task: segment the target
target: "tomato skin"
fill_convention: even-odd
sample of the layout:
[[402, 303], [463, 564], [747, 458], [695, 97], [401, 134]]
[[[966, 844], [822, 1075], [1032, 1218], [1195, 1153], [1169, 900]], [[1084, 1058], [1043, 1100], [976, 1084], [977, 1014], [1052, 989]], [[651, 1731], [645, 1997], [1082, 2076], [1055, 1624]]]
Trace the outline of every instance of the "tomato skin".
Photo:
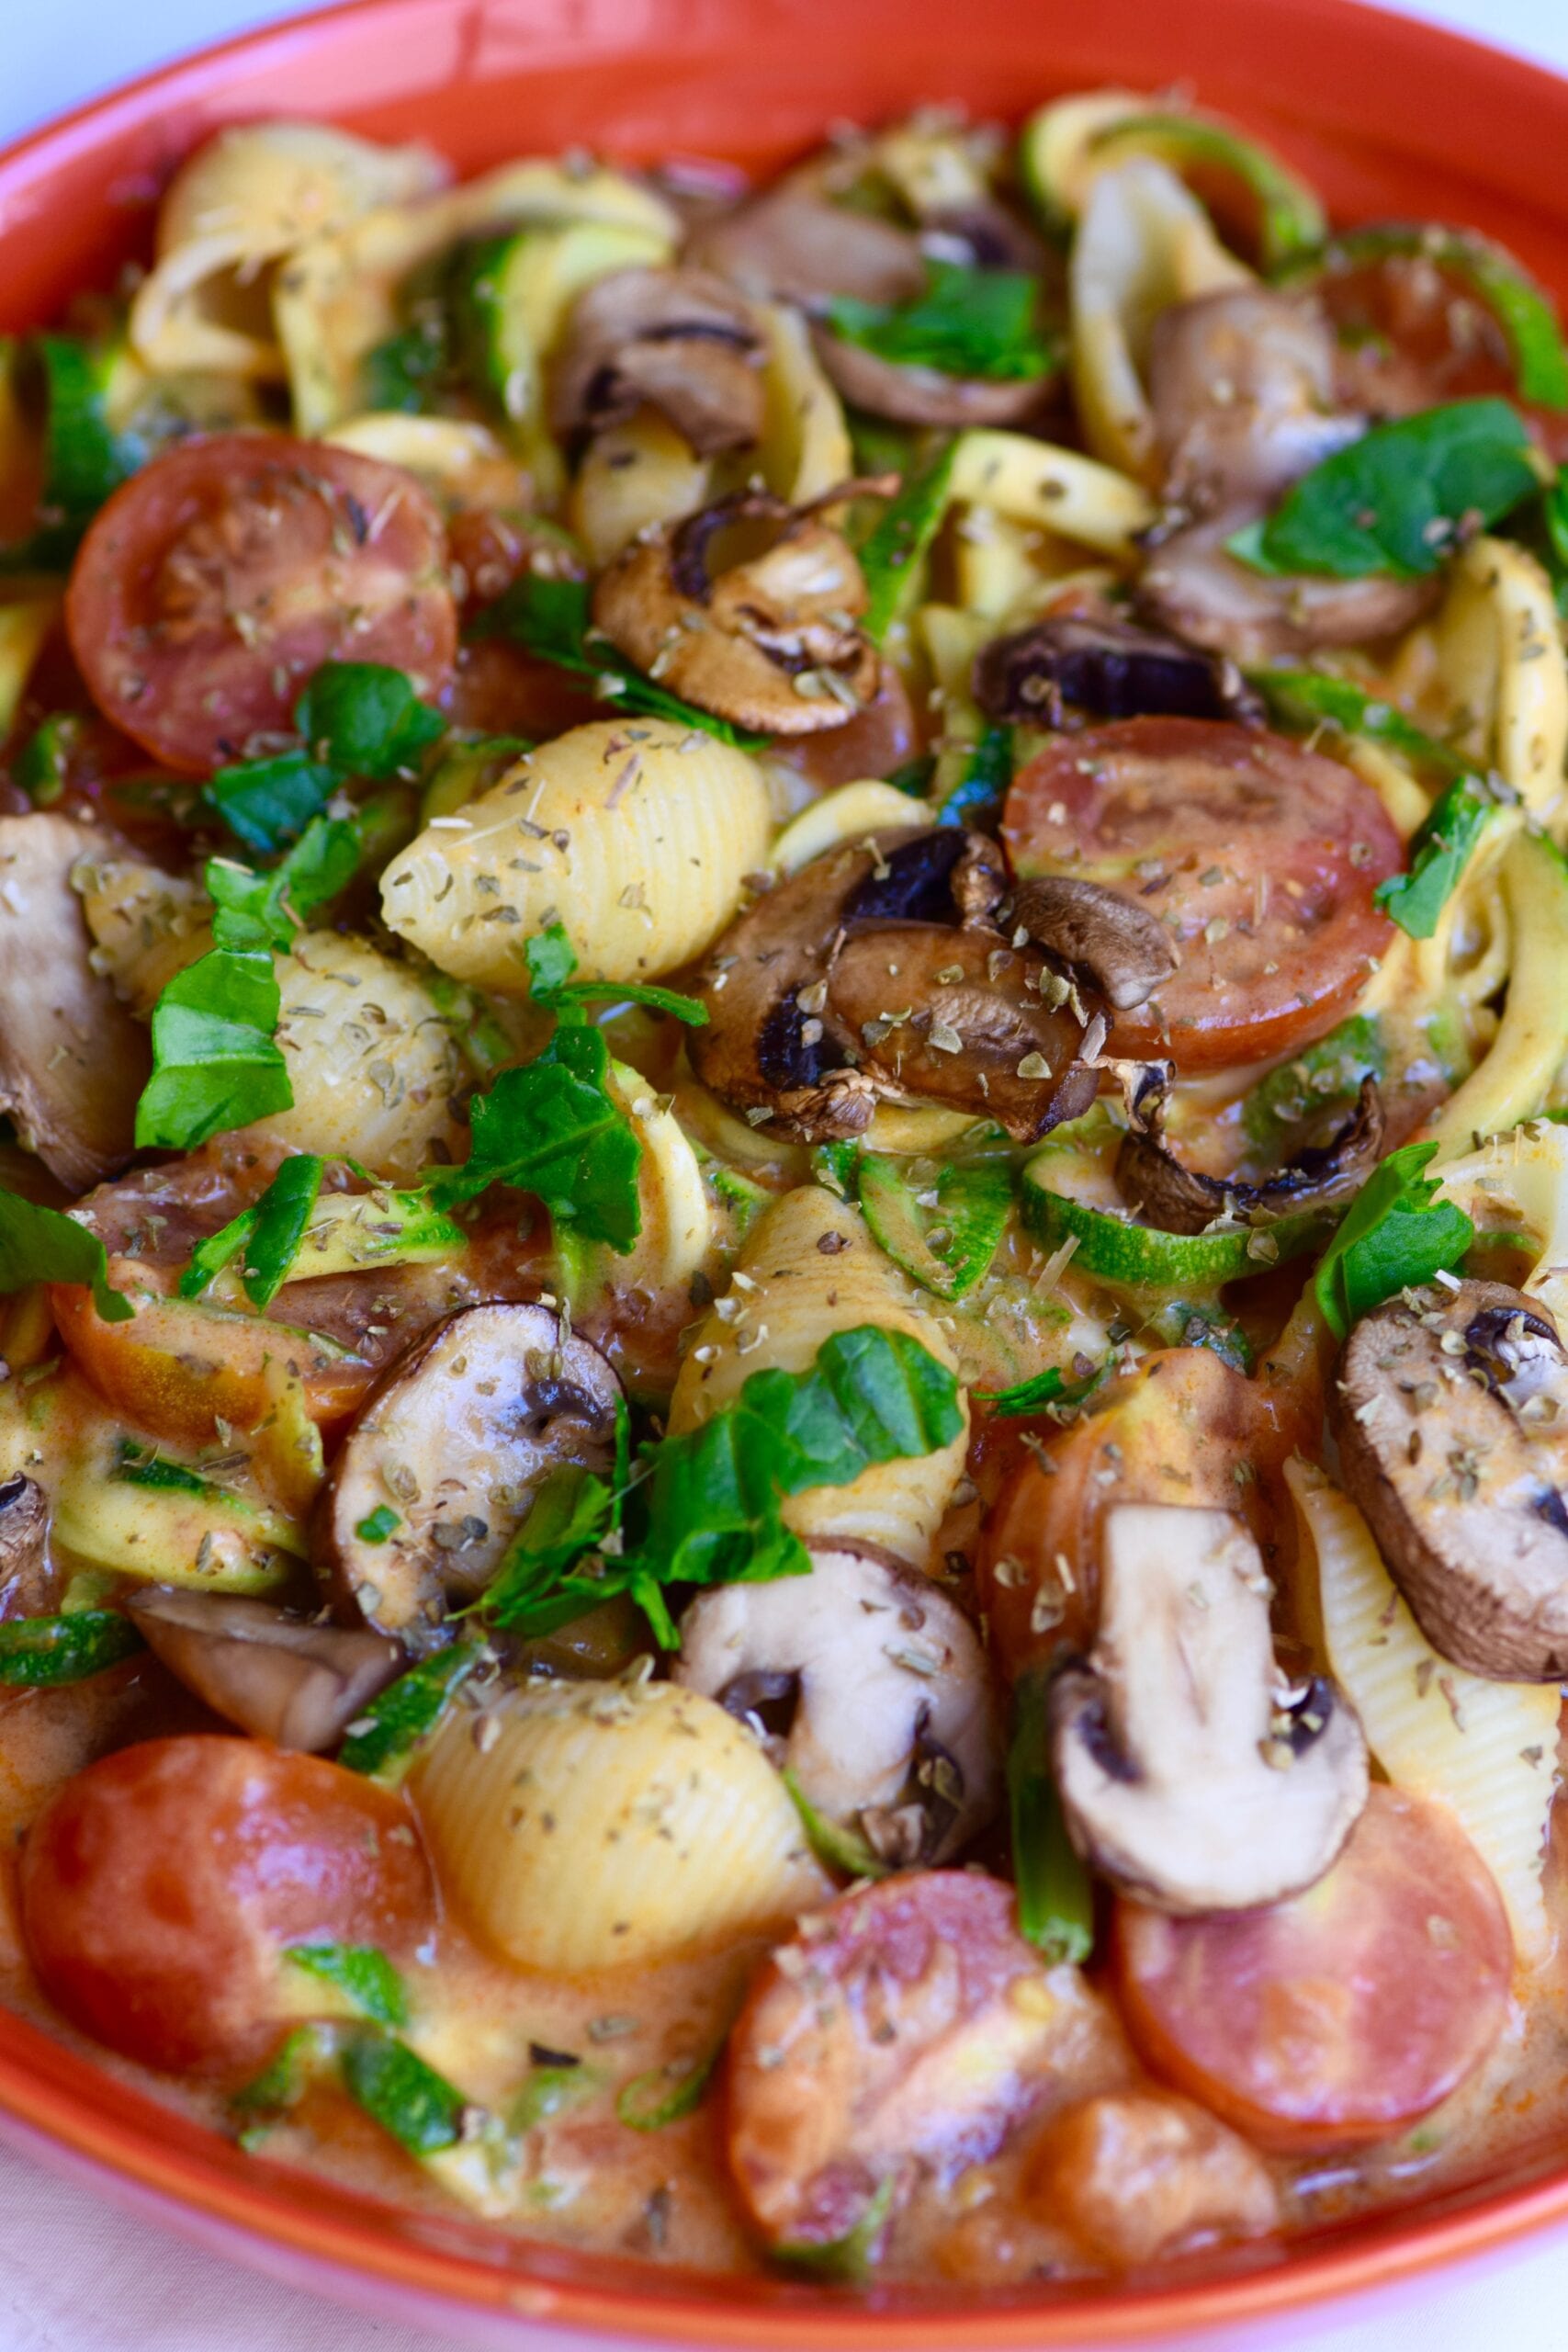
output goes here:
[[401, 1800], [328, 1761], [246, 1738], [189, 1734], [130, 1746], [94, 1763], [60, 1787], [28, 1833], [20, 1865], [21, 1919], [28, 1952], [45, 1993], [76, 2026], [120, 2053], [170, 2073], [225, 2073], [253, 2064], [276, 2032], [280, 1951], [304, 1941], [373, 1944], [391, 1954], [419, 1942], [434, 1923], [434, 1896], [427, 1863]]
[[1284, 2152], [1329, 2149], [1382, 2140], [1445, 2099], [1485, 2057], [1506, 2018], [1513, 1953], [1506, 1917], [1493, 1879], [1457, 1824], [1442, 1808], [1379, 1783], [1341, 1856], [1322, 1882], [1289, 1902], [1248, 1914], [1178, 1920], [1118, 1897], [1112, 1925], [1112, 1968], [1127, 2026], [1147, 2064], [1264, 2148]]
[[192, 436], [134, 474], [101, 509], [82, 541], [67, 591], [66, 621], [73, 650], [101, 712], [172, 770], [200, 775], [243, 755], [252, 738], [288, 733], [297, 697], [313, 670], [329, 658], [385, 662], [409, 673], [422, 695], [434, 695], [449, 676], [457, 649], [457, 611], [448, 579], [445, 524], [429, 493], [408, 473], [356, 453], [276, 434]]
[[1074, 734], [1039, 754], [1016, 776], [1003, 810], [1002, 837], [1021, 875], [1062, 871], [1135, 896], [1169, 925], [1182, 964], [1149, 1003], [1117, 1018], [1106, 1050], [1130, 1058], [1172, 1057], [1180, 1071], [1205, 1071], [1283, 1055], [1327, 1030], [1349, 1009], [1393, 933], [1372, 891], [1404, 864], [1400, 842], [1375, 793], [1348, 767], [1260, 729], [1200, 719], [1139, 718]]

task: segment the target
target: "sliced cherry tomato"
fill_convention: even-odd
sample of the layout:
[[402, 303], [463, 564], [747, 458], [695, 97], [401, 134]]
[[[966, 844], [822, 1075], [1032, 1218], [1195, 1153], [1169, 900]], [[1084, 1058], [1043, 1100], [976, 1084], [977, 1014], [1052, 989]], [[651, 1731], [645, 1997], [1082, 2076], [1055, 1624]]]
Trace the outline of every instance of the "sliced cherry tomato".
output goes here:
[[1288, 2151], [1376, 2141], [1404, 2127], [1447, 2098], [1483, 2059], [1505, 2024], [1513, 1949], [1503, 1905], [1491, 1875], [1450, 1815], [1390, 1786], [1375, 1785], [1350, 1840], [1326, 1877], [1292, 1901], [1244, 1915], [1177, 1919], [1122, 1899], [1115, 1905], [1113, 1973], [1131, 2032], [1149, 2064], [1264, 2147]]
[[121, 2053], [169, 2072], [222, 2072], [250, 2064], [271, 2038], [284, 2006], [280, 1956], [289, 1945], [316, 1942], [374, 1945], [394, 1959], [421, 1942], [434, 1925], [434, 1895], [426, 1860], [402, 1800], [336, 1765], [247, 1738], [190, 1735], [137, 1744], [96, 1761], [61, 1786], [28, 1833], [19, 1871], [22, 1920], [28, 1949], [44, 1991], [75, 2025]]
[[1061, 871], [1134, 895], [1167, 924], [1182, 958], [1179, 968], [1147, 1004], [1117, 1018], [1109, 1051], [1139, 1059], [1170, 1056], [1181, 1070], [1208, 1070], [1283, 1055], [1332, 1026], [1355, 1000], [1393, 933], [1373, 900], [1374, 887], [1402, 865], [1401, 843], [1375, 793], [1345, 765], [1260, 730], [1222, 722], [1141, 718], [1066, 737], [1031, 761], [1016, 778], [1004, 807], [1003, 839], [1021, 875]]
[[288, 731], [303, 683], [327, 659], [381, 662], [407, 672], [423, 695], [436, 694], [449, 674], [457, 649], [457, 613], [448, 578], [445, 525], [428, 492], [408, 473], [356, 453], [268, 433], [191, 438], [155, 459], [122, 486], [97, 514], [79, 549], [67, 594], [66, 617], [73, 649], [100, 710], [171, 769], [201, 774], [243, 756], [253, 738]]
[[532, 741], [542, 740], [606, 716], [611, 707], [594, 698], [591, 681], [532, 656], [522, 648], [501, 639], [482, 639], [462, 645], [452, 679], [440, 700], [451, 726], [484, 735], [516, 735]]
[[728, 2157], [746, 2209], [773, 2244], [829, 2245], [852, 2233], [877, 2199], [919, 2163], [943, 2178], [991, 2155], [1050, 2077], [1054, 2087], [1094, 2089], [1124, 2057], [1113, 2019], [1071, 1971], [1049, 1972], [1017, 1930], [1013, 1889], [979, 1874], [958, 1871], [908, 1873], [851, 1893], [814, 1917], [761, 1967], [728, 2044]]
[[1242, 1512], [1266, 1546], [1278, 1521], [1270, 1477], [1308, 1434], [1309, 1422], [1263, 1381], [1248, 1379], [1206, 1349], [1188, 1348], [1154, 1352], [1108, 1393], [1096, 1410], [1060, 1432], [1045, 1421], [1027, 1425], [1046, 1441], [1047, 1471], [1032, 1450], [1024, 1452], [986, 1519], [976, 1563], [981, 1603], [988, 1617], [993, 1655], [1010, 1677], [1046, 1660], [1059, 1645], [1089, 1646], [1098, 1624], [1100, 1530], [1107, 1510], [1124, 1503], [1171, 1503]]

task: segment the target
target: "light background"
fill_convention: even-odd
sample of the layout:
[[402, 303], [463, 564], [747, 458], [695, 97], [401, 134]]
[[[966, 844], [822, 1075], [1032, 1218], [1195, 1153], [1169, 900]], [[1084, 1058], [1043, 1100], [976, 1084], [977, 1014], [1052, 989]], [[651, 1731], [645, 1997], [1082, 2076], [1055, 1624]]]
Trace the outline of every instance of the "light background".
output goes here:
[[[0, 2352], [436, 2352], [457, 2341], [398, 2324], [356, 2320], [310, 2298], [231, 2268], [114, 2211], [0, 2150]], [[1214, 2352], [1563, 2352], [1568, 2343], [1568, 2233], [1551, 2241], [1340, 2310], [1331, 2321], [1212, 2338]], [[155, 63], [250, 25], [302, 12], [302, 0], [0, 0], [0, 141]], [[1462, 29], [1568, 73], [1568, 0], [1404, 0], [1401, 12]], [[554, 2352], [569, 2340], [554, 2334], [533, 2340]], [[1564, 158], [1542, 156], [1542, 171], [1562, 171]]]

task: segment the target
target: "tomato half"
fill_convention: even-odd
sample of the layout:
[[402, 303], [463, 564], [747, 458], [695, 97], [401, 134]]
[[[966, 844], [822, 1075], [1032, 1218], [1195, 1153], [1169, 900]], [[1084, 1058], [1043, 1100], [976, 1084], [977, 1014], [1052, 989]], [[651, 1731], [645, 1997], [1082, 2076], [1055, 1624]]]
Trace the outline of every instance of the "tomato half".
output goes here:
[[1399, 840], [1375, 793], [1347, 766], [1258, 729], [1222, 722], [1141, 718], [1065, 737], [1029, 763], [1016, 778], [1005, 804], [1002, 835], [1019, 874], [1064, 872], [1134, 896], [1167, 924], [1182, 957], [1179, 968], [1149, 1003], [1118, 1018], [1110, 1038], [1110, 1052], [1136, 1058], [1172, 1057], [1180, 1070], [1203, 1071], [1283, 1055], [1329, 1028], [1350, 1006], [1393, 933], [1372, 893], [1403, 862]]
[[407, 472], [355, 453], [276, 434], [194, 437], [155, 459], [123, 484], [93, 521], [75, 560], [65, 606], [72, 648], [101, 711], [171, 769], [199, 774], [243, 756], [253, 738], [288, 731], [303, 683], [327, 659], [381, 662], [407, 672], [424, 696], [442, 687], [455, 660], [457, 625], [442, 517], [426, 491]]
[[1414, 2120], [1450, 2094], [1484, 2058], [1506, 2021], [1512, 1962], [1511, 1935], [1493, 1877], [1450, 1814], [1390, 1787], [1377, 1784], [1341, 1857], [1319, 1884], [1286, 1903], [1244, 1915], [1178, 1919], [1119, 1898], [1113, 1917], [1113, 1968], [1128, 2027], [1149, 2064], [1265, 2147], [1290, 2151], [1379, 2140]]
[[283, 2007], [281, 1954], [291, 1945], [314, 1942], [374, 1945], [394, 1958], [423, 1939], [434, 1921], [429, 1867], [402, 1800], [336, 1765], [247, 1738], [191, 1735], [137, 1744], [100, 1759], [62, 1784], [28, 1833], [19, 1871], [22, 1921], [28, 1950], [46, 1995], [80, 2028], [119, 2052], [166, 2071], [222, 2071], [249, 2064], [273, 2036]]

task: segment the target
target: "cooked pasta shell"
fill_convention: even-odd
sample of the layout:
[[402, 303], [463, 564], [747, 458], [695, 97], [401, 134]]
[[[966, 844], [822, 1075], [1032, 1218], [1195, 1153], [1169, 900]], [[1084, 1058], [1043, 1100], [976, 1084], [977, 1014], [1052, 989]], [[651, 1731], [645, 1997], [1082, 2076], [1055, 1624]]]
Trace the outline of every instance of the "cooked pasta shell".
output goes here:
[[593, 571], [602, 569], [644, 529], [695, 513], [708, 502], [712, 462], [696, 455], [682, 435], [656, 409], [645, 407], [625, 422], [597, 433], [584, 455], [571, 491], [570, 518]]
[[[1502, 854], [1495, 871], [1503, 920], [1496, 927], [1507, 947], [1506, 965], [1498, 960], [1497, 978], [1507, 970], [1508, 989], [1495, 1035], [1482, 1060], [1424, 1130], [1439, 1140], [1444, 1159], [1464, 1149], [1475, 1136], [1512, 1128], [1521, 1118], [1533, 1116], [1552, 1098], [1562, 1075], [1568, 1035], [1565, 1031], [1563, 989], [1558, 961], [1544, 944], [1561, 939], [1568, 918], [1568, 870], [1548, 839], [1516, 828], [1501, 834]], [[1471, 1002], [1476, 1001], [1476, 974], [1467, 976]]]
[[522, 758], [491, 790], [439, 827], [430, 827], [391, 862], [381, 890], [385, 920], [445, 971], [500, 993], [525, 994], [529, 985], [522, 944], [557, 921], [564, 927], [578, 957], [581, 978], [649, 980], [684, 965], [705, 949], [736, 911], [744, 876], [765, 865], [769, 833], [768, 791], [755, 762], [705, 733], [658, 719], [596, 722], [571, 730]]
[[1480, 1233], [1512, 1236], [1532, 1266], [1521, 1287], [1540, 1300], [1568, 1330], [1568, 1132], [1554, 1122], [1532, 1121], [1488, 1136], [1478, 1148], [1442, 1165], [1443, 1192], [1472, 1217]]
[[167, 980], [212, 946], [209, 901], [196, 881], [132, 859], [80, 859], [71, 874], [94, 944], [90, 956], [94, 969], [108, 978], [117, 994], [139, 1015], [148, 1016]]
[[416, 476], [443, 504], [468, 507], [521, 506], [526, 504], [530, 487], [516, 461], [487, 426], [473, 421], [389, 412], [367, 412], [344, 422], [324, 437], [333, 444], [399, 467]]
[[1015, 432], [979, 427], [962, 434], [956, 447], [950, 492], [955, 503], [994, 510], [1014, 520], [1130, 563], [1138, 557], [1138, 536], [1154, 523], [1157, 512], [1146, 491], [1124, 470]]
[[405, 202], [440, 187], [446, 170], [430, 150], [380, 146], [320, 123], [282, 120], [230, 128], [205, 144], [174, 178], [160, 209], [155, 266], [139, 289], [130, 312], [130, 334], [137, 352], [149, 367], [164, 372], [197, 368], [264, 379], [282, 377], [285, 364], [273, 328], [266, 266], [314, 235], [336, 231], [372, 208]]
[[1067, 228], [1079, 210], [1095, 172], [1090, 157], [1097, 139], [1117, 123], [1158, 109], [1157, 100], [1117, 88], [1068, 96], [1043, 110], [1031, 123], [1026, 163], [1032, 198], [1058, 230]]
[[1070, 262], [1071, 365], [1080, 417], [1089, 447], [1100, 458], [1142, 479], [1153, 480], [1159, 470], [1153, 421], [1142, 375], [1149, 331], [1160, 310], [1211, 291], [1254, 282], [1251, 273], [1221, 245], [1206, 213], [1172, 171], [1150, 160], [1137, 159], [1095, 176], [1088, 193]]
[[1325, 1637], [1332, 1670], [1361, 1718], [1371, 1749], [1394, 1785], [1448, 1805], [1498, 1882], [1520, 1958], [1529, 1964], [1545, 1957], [1552, 1943], [1541, 1887], [1546, 1825], [1555, 1782], [1560, 1693], [1556, 1688], [1484, 1680], [1453, 1665], [1429, 1645], [1386, 1570], [1362, 1514], [1320, 1474], [1298, 1459], [1286, 1466], [1292, 1497], [1316, 1561]]
[[[955, 1351], [938, 1320], [922, 1310], [921, 1296], [879, 1249], [858, 1211], [818, 1185], [805, 1185], [781, 1198], [760, 1216], [740, 1253], [733, 1289], [705, 1317], [685, 1358], [672, 1395], [669, 1426], [673, 1432], [694, 1428], [735, 1397], [747, 1376], [763, 1368], [806, 1371], [831, 1334], [867, 1324], [908, 1334], [946, 1367], [956, 1370]], [[922, 1458], [874, 1465], [847, 1487], [809, 1488], [785, 1500], [782, 1515], [803, 1538], [877, 1544], [916, 1567], [929, 1566], [935, 1535], [963, 1474], [967, 1439], [966, 1429], [947, 1447]]]
[[1452, 567], [1450, 586], [1435, 627], [1438, 674], [1450, 706], [1451, 730], [1463, 748], [1515, 790], [1531, 815], [1561, 835], [1565, 819], [1564, 770], [1568, 748], [1568, 666], [1551, 584], [1539, 562], [1524, 548], [1484, 535], [1472, 542]]
[[782, 305], [755, 305], [764, 341], [764, 428], [756, 463], [769, 488], [793, 504], [807, 503], [847, 479], [854, 471], [852, 446], [843, 408], [836, 390], [818, 363], [805, 320], [798, 311]]
[[9, 733], [35, 661], [59, 609], [59, 596], [51, 592], [44, 595], [25, 597], [0, 606], [0, 734]]
[[483, 1943], [517, 1966], [560, 1973], [649, 1963], [728, 1941], [785, 1919], [822, 1892], [790, 1797], [750, 1734], [714, 1702], [668, 1683], [581, 1683], [512, 1689], [480, 1713], [458, 1708], [434, 1739], [412, 1785], [438, 1881]]
[[638, 1071], [620, 1062], [611, 1064], [607, 1090], [625, 1110], [644, 1153], [637, 1181], [642, 1226], [631, 1267], [623, 1271], [624, 1281], [640, 1280], [656, 1288], [686, 1288], [711, 1255], [715, 1242], [714, 1216], [699, 1160], [675, 1116]]
[[467, 239], [524, 223], [547, 227], [595, 223], [644, 231], [664, 252], [674, 247], [680, 222], [662, 200], [625, 175], [598, 166], [578, 175], [555, 163], [529, 160], [513, 163], [418, 205], [383, 206], [336, 232], [313, 238], [292, 253], [274, 279], [273, 303], [277, 336], [285, 354], [298, 431], [319, 435], [361, 407], [358, 392], [363, 360], [399, 328], [398, 295], [411, 272]]

